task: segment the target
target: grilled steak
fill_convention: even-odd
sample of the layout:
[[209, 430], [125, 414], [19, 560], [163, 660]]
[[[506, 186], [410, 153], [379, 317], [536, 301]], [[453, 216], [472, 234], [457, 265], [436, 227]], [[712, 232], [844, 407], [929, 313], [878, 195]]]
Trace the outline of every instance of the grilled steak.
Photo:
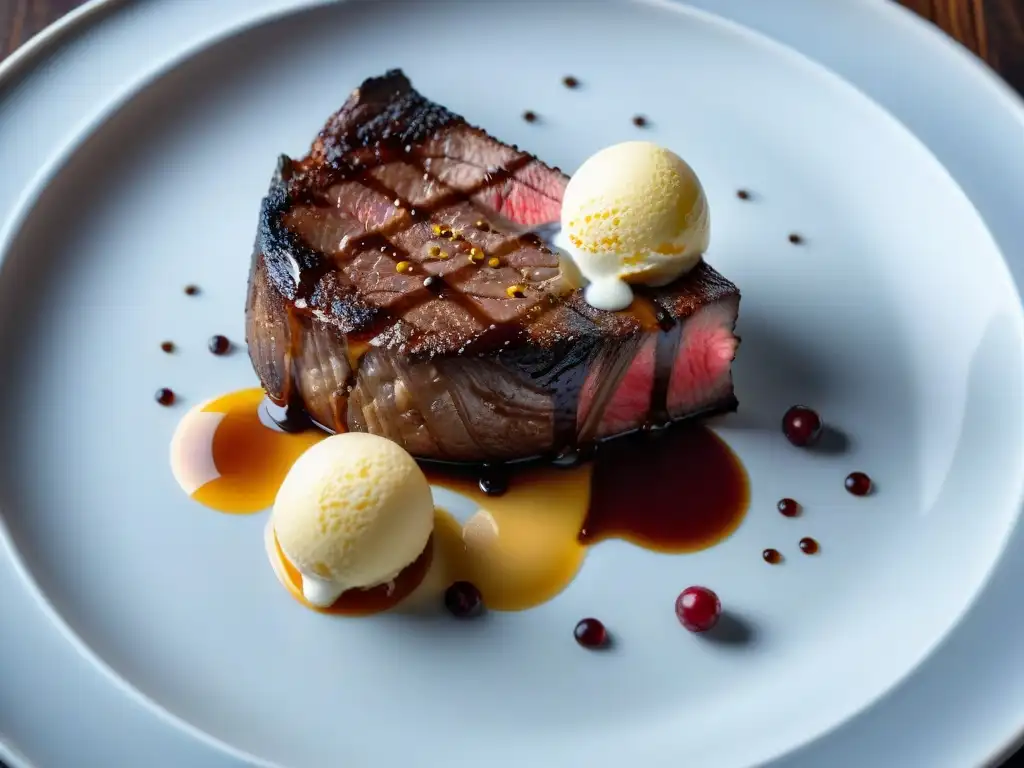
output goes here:
[[558, 219], [567, 176], [517, 148], [502, 143], [417, 92], [399, 70], [365, 81], [323, 128], [304, 160], [281, 159], [263, 205], [250, 274], [247, 307], [247, 342], [252, 363], [270, 397], [278, 404], [302, 408], [319, 424], [332, 431], [367, 431], [394, 439], [417, 457], [453, 461], [505, 461], [553, 454], [614, 435], [699, 414], [735, 409], [730, 367], [738, 343], [733, 333], [740, 298], [737, 288], [705, 263], [665, 288], [638, 289], [636, 302], [625, 312], [598, 311], [584, 301], [573, 268], [526, 230]]

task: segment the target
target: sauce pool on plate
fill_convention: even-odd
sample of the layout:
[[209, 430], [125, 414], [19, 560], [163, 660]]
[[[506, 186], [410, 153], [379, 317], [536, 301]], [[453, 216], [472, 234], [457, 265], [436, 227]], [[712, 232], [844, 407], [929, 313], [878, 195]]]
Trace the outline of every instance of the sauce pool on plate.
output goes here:
[[[621, 538], [648, 549], [672, 553], [695, 552], [724, 540], [740, 526], [749, 504], [749, 481], [739, 459], [715, 433], [701, 425], [682, 425], [660, 431], [656, 437], [640, 433], [599, 445], [594, 459], [566, 468], [541, 463], [500, 468], [421, 465], [432, 485], [448, 489], [470, 500], [477, 510], [462, 522], [443, 510], [436, 511], [433, 537], [423, 556], [399, 575], [390, 589], [360, 590], [358, 595], [346, 593], [326, 613], [362, 614], [389, 609], [407, 597], [410, 604], [440, 597], [454, 582], [473, 584], [488, 609], [511, 611], [527, 609], [552, 599], [574, 580], [589, 547], [607, 539]], [[235, 392], [197, 406], [184, 417], [172, 441], [171, 462], [175, 478], [192, 499], [221, 512], [243, 514], [269, 509], [286, 474], [302, 453], [328, 435], [289, 411], [266, 403], [261, 388]], [[302, 603], [301, 577], [282, 555], [271, 530], [266, 548], [279, 578]]]

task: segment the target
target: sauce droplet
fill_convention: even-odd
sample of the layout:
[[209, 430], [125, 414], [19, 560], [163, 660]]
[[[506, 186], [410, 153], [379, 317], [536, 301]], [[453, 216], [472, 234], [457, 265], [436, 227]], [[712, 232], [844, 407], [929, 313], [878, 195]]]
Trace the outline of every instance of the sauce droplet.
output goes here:
[[845, 487], [847, 491], [856, 496], [864, 496], [871, 492], [872, 488], [872, 482], [869, 476], [862, 472], [853, 472], [846, 477], [845, 482]]
[[258, 417], [265, 423], [263, 416], [284, 432], [300, 432], [316, 428], [303, 407], [290, 405], [282, 406], [276, 404], [265, 396], [258, 407]]
[[744, 189], [739, 189], [736, 194], [738, 198], [742, 200], [746, 200], [750, 199], [751, 195], [748, 191]]
[[535, 122], [538, 118], [536, 113], [528, 110], [523, 113], [523, 119], [527, 122], [531, 123]]
[[633, 124], [637, 127], [643, 127], [647, 126], [648, 122], [647, 118], [642, 115], [635, 115], [632, 120]]
[[567, 88], [574, 89], [578, 87], [579, 83], [578, 79], [574, 76], [568, 75], [563, 78], [563, 83]]
[[795, 233], [789, 234], [789, 242], [795, 245], [801, 244], [804, 241], [801, 235]]
[[811, 555], [812, 554], [816, 554], [819, 550], [819, 544], [815, 539], [808, 537], [803, 537], [799, 543], [799, 547], [803, 553]]
[[174, 392], [168, 388], [160, 388], [155, 395], [156, 402], [164, 406], [171, 406], [175, 401], [176, 397]]
[[175, 346], [173, 342], [169, 341], [165, 341], [161, 343], [161, 350], [166, 353], [170, 353], [174, 352]]
[[795, 500], [788, 498], [783, 498], [778, 502], [777, 507], [778, 511], [783, 515], [789, 517], [794, 517], [798, 515], [799, 511], [799, 505]]
[[817, 441], [822, 433], [823, 423], [817, 412], [807, 406], [795, 405], [788, 409], [784, 415], [782, 422], [782, 429], [788, 441], [795, 446], [802, 447], [811, 445]]
[[509, 478], [507, 473], [503, 471], [495, 469], [487, 469], [480, 477], [478, 483], [480, 490], [490, 496], [499, 496], [506, 493], [509, 486]]
[[199, 292], [198, 286], [194, 285], [187, 285], [184, 289], [185, 294], [191, 296], [197, 295]]
[[717, 624], [721, 613], [721, 603], [716, 593], [708, 588], [700, 586], [692, 586], [684, 590], [676, 599], [675, 608], [676, 615], [681, 624], [689, 631], [697, 633], [709, 630]]
[[770, 564], [779, 564], [782, 560], [782, 555], [775, 549], [771, 548], [763, 549], [762, 556], [763, 560]]
[[212, 336], [209, 340], [208, 345], [209, 351], [218, 356], [226, 354], [231, 349], [231, 341], [226, 337], [220, 334]]
[[603, 623], [594, 618], [586, 618], [579, 621], [574, 628], [574, 636], [578, 644], [586, 648], [599, 648], [605, 645], [607, 641], [607, 631]]

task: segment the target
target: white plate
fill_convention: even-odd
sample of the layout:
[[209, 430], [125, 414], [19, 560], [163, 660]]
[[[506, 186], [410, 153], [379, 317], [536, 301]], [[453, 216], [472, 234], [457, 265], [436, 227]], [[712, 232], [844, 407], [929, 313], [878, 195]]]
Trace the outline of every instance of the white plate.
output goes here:
[[[92, 5], [3, 67], [0, 133], [0, 254], [0, 392], [7, 407], [0, 488], [4, 524], [0, 584], [5, 630], [0, 636], [0, 735], [40, 765], [459, 765], [960, 766], [979, 763], [1012, 738], [1024, 707], [1019, 658], [1024, 619], [1008, 606], [1024, 569], [1024, 544], [1016, 530], [1022, 487], [1022, 312], [1017, 292], [1024, 238], [1015, 214], [1024, 184], [1024, 128], [1018, 103], [980, 67], [902, 12], [871, 2], [797, 0], [603, 3], [221, 1], [204, 5], [150, 0]], [[213, 332], [241, 339], [245, 281], [259, 202], [279, 151], [300, 155], [326, 117], [364, 77], [402, 66], [419, 89], [499, 136], [569, 170], [599, 146], [640, 135], [672, 147], [689, 159], [705, 182], [715, 219], [711, 261], [744, 290], [737, 381], [742, 413], [719, 427], [751, 472], [753, 503], [746, 524], [723, 545], [695, 556], [662, 558], [618, 542], [595, 548], [571, 588], [544, 607], [471, 624], [403, 619], [337, 620], [302, 611], [279, 588], [262, 554], [262, 517], [225, 517], [191, 504], [176, 488], [165, 461], [170, 433], [188, 404], [255, 381], [244, 353], [216, 359], [202, 348]], [[718, 644], [686, 634], [675, 623], [671, 600], [690, 583], [708, 583], [754, 631], [748, 643]], [[786, 446], [776, 427], [786, 405], [810, 401], [851, 438], [845, 454], [813, 456]], [[620, 639], [613, 654], [585, 654], [572, 643], [571, 627], [583, 615], [599, 615]], [[846, 495], [841, 480], [853, 468], [873, 474], [879, 491], [865, 500]], [[808, 511], [794, 522], [773, 511], [780, 496], [796, 496]], [[177, 409], [156, 407], [151, 392], [167, 384], [185, 396]], [[822, 555], [804, 558], [794, 544], [806, 534], [822, 541]], [[758, 555], [768, 545], [790, 555], [784, 567], [769, 568]], [[629, 121], [639, 111], [653, 120], [642, 134]], [[174, 357], [158, 351], [164, 337], [182, 345]], [[584, 81], [578, 92], [560, 85], [568, 72]], [[532, 126], [518, 117], [525, 108], [544, 117]], [[204, 289], [194, 300], [180, 292], [191, 281]], [[808, 238], [800, 248], [786, 242], [790, 230]], [[739, 186], [755, 191], [756, 201], [738, 201]]]

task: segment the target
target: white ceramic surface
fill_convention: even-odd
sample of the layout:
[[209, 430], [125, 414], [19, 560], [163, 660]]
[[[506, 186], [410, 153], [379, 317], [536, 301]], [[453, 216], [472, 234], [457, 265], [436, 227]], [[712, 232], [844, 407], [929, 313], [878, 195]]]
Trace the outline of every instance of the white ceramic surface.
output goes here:
[[[1024, 634], [1024, 619], [999, 611], [1024, 563], [1024, 543], [1012, 536], [1020, 507], [1022, 316], [1014, 280], [1023, 243], [1012, 202], [1023, 190], [1020, 107], [942, 40], [875, 2], [779, 0], [772, 7], [729, 0], [676, 3], [309, 2], [220, 0], [211, 5], [146, 0], [101, 11], [54, 47], [15, 60], [0, 96], [0, 222], [0, 352], [5, 362], [0, 507], [5, 525], [0, 595], [6, 630], [0, 634], [0, 733], [40, 766], [133, 764], [160, 765], [597, 765], [951, 765], [976, 764], [1004, 744], [1020, 721], [1023, 670], [1005, 660]], [[392, 66], [402, 66], [420, 90], [502, 137], [570, 170], [599, 146], [639, 136], [663, 143], [685, 156], [705, 182], [713, 217], [712, 262], [743, 288], [737, 386], [743, 410], [718, 426], [751, 472], [753, 501], [749, 519], [727, 543], [698, 555], [663, 558], [617, 542], [595, 547], [570, 590], [539, 609], [471, 624], [393, 616], [357, 621], [329, 620], [296, 607], [276, 583], [261, 551], [262, 516], [230, 518], [196, 506], [178, 494], [165, 461], [170, 433], [190, 403], [254, 381], [244, 352], [216, 359], [203, 346], [213, 332], [241, 339], [244, 286], [259, 201], [279, 151], [299, 154], [352, 87]], [[683, 633], [672, 614], [672, 598], [691, 582], [711, 585], [750, 631], [744, 642], [715, 643]], [[811, 402], [850, 437], [843, 453], [810, 455], [787, 446], [776, 427], [786, 405]], [[620, 640], [612, 654], [583, 654], [570, 639], [572, 624], [583, 615], [599, 615]], [[855, 500], [841, 486], [852, 468], [873, 474], [878, 494]], [[794, 522], [773, 511], [780, 495], [798, 497], [807, 512]], [[166, 384], [185, 396], [177, 408], [159, 409], [151, 393]], [[795, 544], [805, 534], [822, 541], [822, 555], [802, 557]], [[786, 565], [770, 569], [759, 557], [765, 545], [787, 553]], [[984, 716], [958, 731], [941, 723], [963, 723], [966, 696]], [[944, 89], [900, 91], [940, 77]], [[629, 120], [637, 111], [653, 121], [642, 133]], [[871, 65], [858, 53], [869, 38], [877, 51]], [[567, 72], [584, 82], [576, 92], [560, 85]], [[158, 351], [164, 337], [181, 345], [175, 356]], [[525, 108], [543, 116], [532, 126], [518, 117]], [[195, 299], [180, 292], [191, 281], [204, 289]], [[786, 242], [790, 230], [807, 237], [800, 248]], [[942, 110], [951, 91], [964, 110]], [[755, 201], [735, 199], [739, 186], [753, 190]]]

